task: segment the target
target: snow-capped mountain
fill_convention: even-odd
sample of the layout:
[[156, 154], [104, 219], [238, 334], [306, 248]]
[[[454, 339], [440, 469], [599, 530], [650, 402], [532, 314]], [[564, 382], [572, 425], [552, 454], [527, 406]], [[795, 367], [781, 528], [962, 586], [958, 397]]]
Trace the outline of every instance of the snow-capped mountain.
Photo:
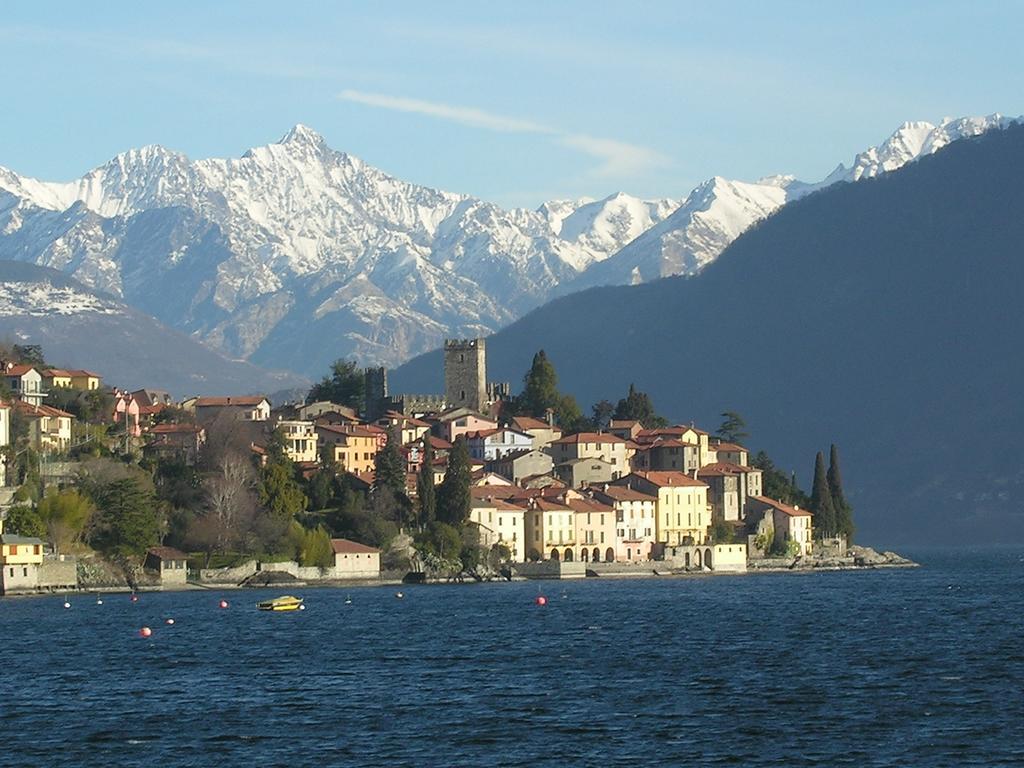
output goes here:
[[883, 143], [858, 154], [849, 168], [841, 164], [820, 183], [804, 183], [791, 176], [773, 176], [751, 183], [731, 181], [716, 176], [696, 188], [676, 211], [631, 242], [610, 258], [594, 266], [560, 291], [565, 293], [597, 285], [631, 284], [673, 275], [695, 273], [712, 261], [740, 234], [787, 202], [839, 182], [852, 182], [894, 170], [923, 156], [931, 154], [955, 140], [980, 134], [993, 128], [1004, 127], [1018, 119], [995, 114], [985, 117], [945, 119], [937, 125], [926, 122], [905, 122]]
[[61, 269], [91, 288], [109, 293], [230, 356], [318, 376], [334, 358], [355, 356], [365, 363], [393, 364], [439, 344], [444, 336], [488, 334], [559, 293], [597, 284], [628, 283], [699, 271], [748, 227], [791, 200], [840, 181], [853, 181], [889, 171], [956, 140], [1010, 122], [997, 115], [928, 123], [905, 123], [885, 142], [858, 155], [849, 169], [841, 165], [823, 181], [811, 185], [783, 175], [749, 183], [714, 177], [698, 187], [684, 200], [643, 200], [620, 193], [599, 200], [551, 201], [534, 210], [506, 210], [485, 201], [405, 182], [329, 146], [314, 130], [298, 124], [277, 143], [252, 149], [239, 158], [193, 160], [157, 145], [126, 152], [71, 183], [40, 182], [0, 167], [0, 257]]
[[619, 194], [604, 200], [562, 204], [556, 222], [550, 211], [504, 210], [490, 203], [401, 181], [347, 154], [330, 149], [319, 134], [299, 124], [275, 144], [249, 150], [241, 158], [194, 160], [158, 146], [129, 151], [71, 183], [45, 183], [0, 168], [0, 256], [58, 268], [93, 287], [113, 294], [233, 356], [316, 374], [338, 356], [354, 355], [366, 362], [394, 363], [438, 343], [445, 335], [489, 333], [545, 300], [555, 287], [609, 256], [678, 207], [674, 200], [645, 201]]

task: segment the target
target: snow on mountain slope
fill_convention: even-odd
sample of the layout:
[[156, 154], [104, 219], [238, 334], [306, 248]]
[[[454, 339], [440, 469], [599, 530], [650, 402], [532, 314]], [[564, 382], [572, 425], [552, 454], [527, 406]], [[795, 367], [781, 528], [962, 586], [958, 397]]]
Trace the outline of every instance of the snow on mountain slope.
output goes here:
[[[128, 151], [71, 183], [43, 183], [0, 168], [0, 256], [58, 268], [92, 286], [112, 293], [232, 356], [267, 360], [315, 375], [337, 356], [354, 355], [372, 363], [394, 363], [453, 334], [490, 332], [541, 303], [559, 285], [617, 250], [676, 206], [670, 201], [643, 201], [620, 194], [599, 202], [562, 203], [559, 215], [521, 209], [505, 210], [490, 203], [405, 182], [331, 148], [314, 130], [298, 124], [277, 143], [252, 149], [239, 158], [194, 160], [158, 146]], [[331, 328], [331, 338], [320, 338], [316, 359], [295, 359], [296, 341], [271, 332], [280, 324], [299, 335], [311, 318]], [[572, 237], [558, 235], [564, 222], [570, 222]]]
[[592, 286], [635, 283], [673, 275], [695, 273], [712, 261], [742, 232], [789, 201], [839, 182], [851, 182], [888, 172], [938, 150], [957, 139], [978, 135], [993, 128], [1004, 127], [1019, 119], [995, 114], [985, 117], [945, 119], [938, 125], [926, 122], [906, 122], [884, 142], [857, 155], [851, 167], [840, 166], [819, 183], [804, 183], [791, 176], [773, 176], [751, 183], [731, 181], [716, 177], [699, 186], [673, 214], [646, 231], [604, 262], [595, 265], [570, 284], [561, 287], [560, 294]]
[[698, 187], [684, 200], [643, 200], [620, 193], [599, 200], [551, 201], [534, 210], [506, 210], [486, 201], [405, 182], [329, 146], [317, 132], [298, 124], [276, 143], [251, 149], [238, 158], [193, 160], [158, 145], [129, 150], [71, 183], [43, 183], [0, 167], [0, 257], [52, 267], [115, 296], [228, 355], [317, 376], [337, 357], [355, 356], [365, 363], [392, 365], [440, 343], [445, 336], [487, 334], [558, 294], [597, 284], [631, 283], [700, 270], [748, 227], [791, 200], [840, 181], [855, 181], [894, 169], [953, 141], [1011, 121], [997, 116], [902, 125], [887, 141], [858, 155], [850, 168], [840, 166], [821, 182], [808, 184], [785, 175], [748, 183], [714, 177]]

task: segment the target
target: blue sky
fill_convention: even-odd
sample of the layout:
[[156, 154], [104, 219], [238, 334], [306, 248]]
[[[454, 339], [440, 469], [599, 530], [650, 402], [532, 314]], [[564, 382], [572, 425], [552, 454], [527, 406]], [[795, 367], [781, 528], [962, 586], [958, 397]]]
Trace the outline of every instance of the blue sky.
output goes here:
[[1024, 3], [870, 2], [598, 3], [586, 2], [444, 3], [247, 2], [243, 3], [5, 3], [0, 20], [0, 74], [3, 90], [0, 130], [0, 165], [47, 180], [71, 179], [126, 149], [156, 142], [196, 157], [238, 156], [251, 146], [273, 142], [299, 121], [319, 130], [331, 144], [404, 179], [512, 205], [535, 206], [547, 199], [607, 195], [619, 190], [648, 197], [680, 197], [709, 175], [750, 180], [780, 172], [815, 181], [907, 120], [1024, 111], [1019, 34], [1024, 27]]

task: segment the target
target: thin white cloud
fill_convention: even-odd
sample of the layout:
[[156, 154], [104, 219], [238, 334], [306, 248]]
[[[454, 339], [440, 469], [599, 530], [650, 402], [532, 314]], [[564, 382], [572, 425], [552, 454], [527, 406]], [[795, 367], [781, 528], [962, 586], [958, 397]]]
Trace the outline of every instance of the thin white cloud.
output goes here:
[[548, 136], [560, 145], [599, 159], [601, 164], [592, 172], [600, 176], [622, 176], [643, 171], [653, 166], [667, 161], [666, 157], [651, 149], [615, 140], [562, 131], [533, 121], [491, 113], [481, 109], [397, 96], [346, 89], [339, 94], [340, 99], [365, 105], [389, 110], [423, 115], [482, 129], [508, 133], [528, 133]]

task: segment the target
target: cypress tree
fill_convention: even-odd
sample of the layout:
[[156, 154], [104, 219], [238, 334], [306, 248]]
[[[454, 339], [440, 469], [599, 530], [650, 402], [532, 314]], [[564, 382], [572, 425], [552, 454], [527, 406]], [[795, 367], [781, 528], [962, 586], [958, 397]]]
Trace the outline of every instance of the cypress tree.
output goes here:
[[422, 463], [417, 479], [417, 496], [419, 508], [419, 523], [421, 527], [436, 519], [437, 513], [437, 496], [434, 483], [433, 460], [434, 456], [429, 434], [423, 437]]
[[823, 454], [819, 451], [816, 456], [811, 501], [811, 511], [814, 516], [813, 525], [819, 538], [829, 537], [835, 534], [836, 528], [836, 517], [825, 469]]
[[437, 520], [453, 526], [460, 526], [468, 519], [471, 506], [470, 488], [471, 484], [471, 475], [470, 458], [464, 437], [459, 435], [449, 453], [445, 478], [437, 490]]
[[543, 417], [547, 409], [557, 410], [560, 404], [560, 398], [557, 387], [557, 377], [554, 367], [548, 359], [544, 350], [540, 350], [534, 356], [530, 370], [524, 377], [524, 389], [519, 397], [518, 410], [525, 415]]
[[827, 479], [831, 493], [836, 522], [836, 533], [846, 536], [848, 545], [852, 543], [854, 528], [852, 518], [852, 509], [845, 497], [843, 487], [837, 446], [832, 444], [830, 450], [830, 464], [827, 475]]
[[384, 446], [376, 453], [375, 462], [374, 489], [388, 488], [398, 497], [404, 496], [406, 491], [406, 478], [404, 462], [399, 446], [400, 440], [394, 427], [393, 427], [388, 430], [388, 438]]

